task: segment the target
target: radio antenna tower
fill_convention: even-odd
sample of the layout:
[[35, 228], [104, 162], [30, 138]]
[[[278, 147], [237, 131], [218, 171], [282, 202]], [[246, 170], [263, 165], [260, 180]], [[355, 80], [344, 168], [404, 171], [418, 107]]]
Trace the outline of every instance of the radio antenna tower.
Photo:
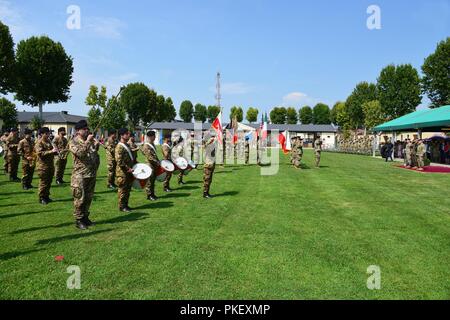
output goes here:
[[217, 72], [217, 76], [216, 89], [217, 90], [216, 97], [216, 102], [218, 107], [221, 108], [221, 94], [220, 77], [221, 77], [220, 72]]

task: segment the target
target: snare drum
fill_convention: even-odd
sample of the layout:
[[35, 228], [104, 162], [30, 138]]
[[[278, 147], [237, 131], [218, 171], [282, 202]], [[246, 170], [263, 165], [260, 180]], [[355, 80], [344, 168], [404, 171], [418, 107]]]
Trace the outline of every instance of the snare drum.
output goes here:
[[152, 171], [151, 167], [146, 164], [140, 163], [139, 163], [134, 166], [133, 167], [133, 175], [135, 179], [133, 182], [133, 188], [139, 190], [140, 190], [144, 189], [147, 182], [152, 173]]
[[171, 161], [167, 160], [162, 160], [160, 163], [160, 165], [157, 170], [156, 175], [156, 180], [160, 182], [162, 182], [166, 179], [167, 175], [167, 173], [170, 173], [174, 171], [175, 170], [175, 166], [174, 165]]

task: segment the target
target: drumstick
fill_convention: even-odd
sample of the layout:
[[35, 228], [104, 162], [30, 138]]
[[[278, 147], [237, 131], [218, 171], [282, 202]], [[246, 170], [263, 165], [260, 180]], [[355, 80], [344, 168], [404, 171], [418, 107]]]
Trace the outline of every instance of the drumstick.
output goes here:
[[104, 120], [109, 110], [111, 110], [113, 107], [113, 102], [115, 103], [117, 99], [120, 95], [124, 88], [123, 86], [122, 86], [119, 91], [119, 93], [115, 96], [113, 98], [110, 103], [110, 107], [107, 109], [105, 111], [101, 117], [97, 126], [94, 131], [94, 133], [97, 132], [101, 125], [103, 120]]

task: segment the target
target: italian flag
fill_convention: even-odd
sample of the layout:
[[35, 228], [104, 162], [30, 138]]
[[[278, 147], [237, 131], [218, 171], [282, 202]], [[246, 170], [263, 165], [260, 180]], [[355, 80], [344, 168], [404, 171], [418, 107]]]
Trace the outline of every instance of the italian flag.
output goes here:
[[222, 144], [223, 142], [223, 130], [221, 118], [222, 118], [222, 112], [219, 112], [218, 116], [217, 117], [213, 122], [212, 124], [212, 128], [216, 131], [217, 136], [219, 140], [219, 143]]

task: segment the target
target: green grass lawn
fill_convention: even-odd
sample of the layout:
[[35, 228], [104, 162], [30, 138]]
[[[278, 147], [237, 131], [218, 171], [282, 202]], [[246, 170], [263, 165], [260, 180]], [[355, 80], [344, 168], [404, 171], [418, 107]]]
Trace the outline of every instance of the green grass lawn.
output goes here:
[[[36, 191], [22, 191], [20, 183], [9, 183], [3, 174], [0, 179], [0, 299], [303, 299], [450, 299], [450, 175], [427, 175], [399, 169], [378, 159], [363, 156], [323, 153], [322, 169], [313, 169], [313, 153], [308, 150], [304, 158], [307, 168], [298, 171], [289, 165], [289, 158], [283, 156], [279, 173], [274, 176], [261, 176], [258, 166], [218, 166], [211, 192], [217, 196], [209, 201], [202, 198], [202, 169], [186, 177], [187, 184], [179, 188], [173, 179], [172, 187], [177, 190], [171, 194], [163, 194], [161, 184], [157, 185], [158, 202], [148, 202], [143, 192], [132, 192], [130, 204], [135, 209], [130, 215], [117, 211], [117, 194], [106, 189], [106, 168], [103, 151], [91, 218], [99, 224], [85, 232], [75, 229], [72, 214], [72, 199], [69, 185], [61, 187], [52, 186], [51, 197], [56, 201], [45, 207], [38, 204]], [[81, 290], [66, 289], [67, 268], [70, 264], [81, 267]], [[367, 290], [367, 267], [376, 264], [381, 267], [381, 290]], [[70, 159], [65, 181], [70, 181], [71, 165]], [[64, 261], [55, 262], [56, 255], [64, 255]]]

